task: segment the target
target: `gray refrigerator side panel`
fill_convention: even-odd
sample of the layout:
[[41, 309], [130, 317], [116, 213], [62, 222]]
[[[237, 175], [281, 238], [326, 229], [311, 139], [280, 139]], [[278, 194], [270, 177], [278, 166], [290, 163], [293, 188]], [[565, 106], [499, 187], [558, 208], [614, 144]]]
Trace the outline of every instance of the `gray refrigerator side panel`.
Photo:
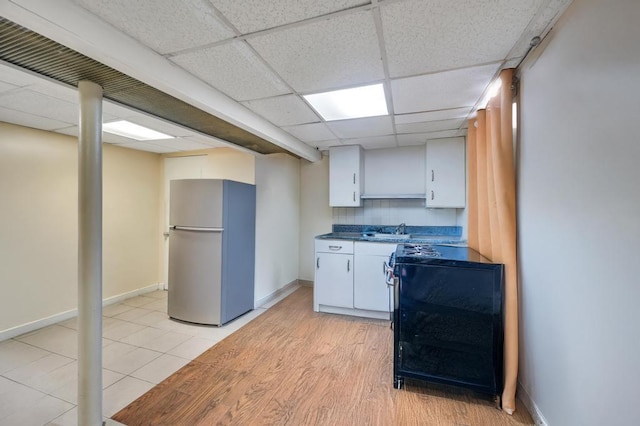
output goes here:
[[170, 225], [198, 227], [206, 227], [217, 228], [222, 227], [222, 213], [223, 181], [218, 179], [180, 179], [170, 181]]
[[170, 317], [181, 320], [196, 323], [221, 325], [221, 286], [222, 232], [210, 232], [179, 230], [171, 230], [170, 234], [168, 286], [169, 290], [168, 301], [168, 313]]
[[256, 189], [254, 185], [224, 180], [224, 215], [223, 226], [225, 230], [223, 237], [222, 288], [222, 322], [225, 323], [253, 309], [254, 305], [255, 243], [256, 197]]

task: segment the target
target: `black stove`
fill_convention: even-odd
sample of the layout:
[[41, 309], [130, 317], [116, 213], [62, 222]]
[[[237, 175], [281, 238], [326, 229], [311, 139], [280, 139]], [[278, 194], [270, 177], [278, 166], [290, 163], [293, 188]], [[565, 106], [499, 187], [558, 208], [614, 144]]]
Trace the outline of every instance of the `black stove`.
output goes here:
[[393, 257], [390, 260], [390, 266], [394, 266], [397, 263], [430, 263], [437, 262], [441, 260], [480, 263], [491, 263], [488, 259], [481, 255], [476, 251], [467, 247], [462, 247], [442, 245], [414, 244], [405, 243], [398, 245]]
[[498, 396], [502, 389], [502, 296], [504, 267], [500, 264], [494, 264], [471, 248], [442, 245], [414, 244], [399, 244], [391, 257], [388, 271], [388, 284], [394, 286], [394, 387], [401, 388], [405, 378], [410, 378], [464, 387]]

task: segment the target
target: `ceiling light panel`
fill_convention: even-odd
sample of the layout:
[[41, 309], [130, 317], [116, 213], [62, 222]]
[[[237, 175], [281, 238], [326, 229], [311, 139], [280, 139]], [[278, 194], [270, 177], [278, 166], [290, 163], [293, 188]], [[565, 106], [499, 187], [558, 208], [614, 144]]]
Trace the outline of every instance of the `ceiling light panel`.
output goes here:
[[385, 93], [382, 83], [374, 85], [357, 87], [328, 92], [304, 95], [307, 102], [327, 121], [379, 116], [388, 114]]
[[393, 96], [394, 110], [396, 114], [430, 111], [449, 108], [468, 107], [474, 106], [499, 69], [499, 63], [484, 66], [468, 68], [446, 72], [424, 75], [402, 79], [392, 80], [391, 84]]
[[369, 3], [369, 1], [357, 0], [328, 0], [324, 1], [312, 0], [283, 0], [275, 1], [253, 0], [209, 0], [241, 33], [249, 33], [299, 21]]
[[382, 117], [375, 117], [347, 120], [334, 121], [326, 124], [332, 130], [334, 134], [340, 138], [354, 138], [374, 136], [385, 135], [389, 135], [393, 134], [393, 129], [391, 117], [387, 116]]
[[[234, 99], [240, 101], [264, 98], [289, 93], [290, 89], [260, 61], [246, 44], [240, 40], [202, 50], [194, 51], [172, 57], [171, 60]], [[223, 62], [219, 58], [224, 58]]]
[[284, 126], [308, 123], [319, 122], [320, 120], [316, 113], [303, 101], [297, 95], [284, 95], [280, 96], [243, 102], [245, 106], [262, 116], [276, 125], [280, 126]]
[[391, 78], [464, 67], [506, 59], [511, 49], [545, 0], [496, 0], [489, 2], [481, 2], [474, 0], [453, 1], [447, 0], [412, 0], [399, 2], [381, 2], [381, 14], [390, 74]]
[[122, 120], [113, 122], [103, 123], [102, 127], [103, 131], [124, 137], [141, 141], [171, 139], [175, 136], [168, 135], [124, 120]]
[[111, 0], [107, 1], [97, 0], [74, 0], [74, 1], [120, 30], [150, 47], [158, 53], [165, 54], [214, 42], [233, 37], [235, 33], [229, 28], [217, 17], [213, 8], [205, 1], [195, 1], [179, 2], [172, 0]]
[[292, 86], [296, 91], [310, 93], [358, 85], [369, 82], [383, 80], [384, 74], [372, 12], [362, 11], [333, 17], [253, 37], [247, 40], [288, 84]]

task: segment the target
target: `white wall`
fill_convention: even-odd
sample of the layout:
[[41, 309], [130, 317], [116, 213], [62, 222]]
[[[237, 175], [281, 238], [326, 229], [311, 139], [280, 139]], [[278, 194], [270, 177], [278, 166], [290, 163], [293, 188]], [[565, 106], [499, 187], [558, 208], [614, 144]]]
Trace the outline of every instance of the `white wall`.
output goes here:
[[314, 163], [301, 159], [300, 174], [301, 189], [300, 194], [300, 258], [299, 279], [313, 281], [315, 272], [314, 253], [314, 236], [332, 232], [332, 209], [329, 205], [329, 160], [328, 156], [323, 156], [322, 160]]
[[[8, 124], [0, 122], [0, 332], [73, 310], [77, 305], [77, 139], [67, 136]], [[160, 258], [157, 248], [160, 242], [160, 193], [158, 183], [161, 176], [161, 158], [155, 154], [121, 148], [105, 144], [103, 158], [103, 297], [109, 297], [137, 290], [157, 283]]]
[[636, 264], [640, 237], [640, 166], [640, 141], [637, 123], [640, 116], [640, 3], [636, 0], [575, 0], [551, 33], [549, 44], [540, 56], [527, 61], [521, 72], [521, 140], [519, 164], [519, 248], [521, 283], [521, 384], [550, 426], [625, 425], [638, 424], [640, 412], [638, 407], [640, 375], [640, 280]]
[[258, 301], [270, 296], [286, 285], [298, 279], [300, 212], [300, 161], [286, 154], [275, 154], [257, 157], [255, 170], [257, 199], [256, 240], [255, 300]]

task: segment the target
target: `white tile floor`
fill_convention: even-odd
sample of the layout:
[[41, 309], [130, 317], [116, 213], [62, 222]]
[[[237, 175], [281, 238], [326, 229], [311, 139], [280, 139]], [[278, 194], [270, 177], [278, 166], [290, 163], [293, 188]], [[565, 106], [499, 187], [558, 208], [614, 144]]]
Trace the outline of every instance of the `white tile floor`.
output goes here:
[[[191, 325], [170, 320], [167, 315], [167, 291], [155, 291], [103, 308], [103, 415], [105, 420], [114, 414], [203, 352], [263, 313], [290, 292], [283, 294], [276, 300], [252, 311], [222, 327]], [[77, 322], [74, 318], [14, 338], [0, 343], [0, 425], [40, 426], [45, 425], [77, 425]]]

